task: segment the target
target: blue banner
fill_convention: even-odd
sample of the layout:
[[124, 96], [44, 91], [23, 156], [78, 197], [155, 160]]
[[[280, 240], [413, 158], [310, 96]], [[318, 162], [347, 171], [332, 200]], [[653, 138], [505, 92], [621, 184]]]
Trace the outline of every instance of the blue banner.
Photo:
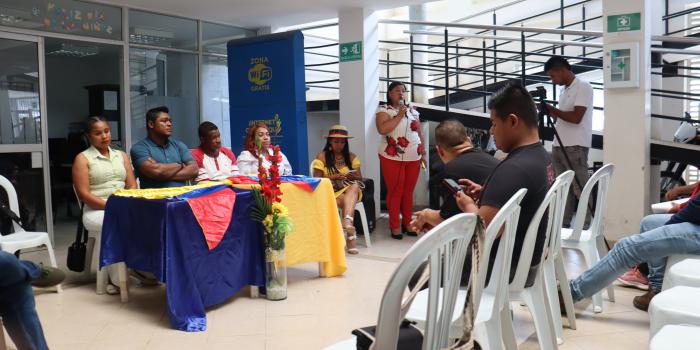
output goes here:
[[227, 45], [228, 61], [231, 138], [232, 148], [236, 151], [242, 151], [246, 128], [257, 122], [265, 122], [269, 127], [273, 144], [279, 144], [292, 165], [294, 174], [306, 174], [309, 167], [307, 137], [307, 133], [303, 36], [300, 31], [295, 31], [229, 41]]

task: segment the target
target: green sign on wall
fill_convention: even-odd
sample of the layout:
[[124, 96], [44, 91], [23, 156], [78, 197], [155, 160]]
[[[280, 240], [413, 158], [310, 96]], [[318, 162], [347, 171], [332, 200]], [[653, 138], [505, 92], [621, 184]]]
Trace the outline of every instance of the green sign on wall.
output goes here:
[[362, 41], [356, 41], [358, 42], [341, 43], [339, 46], [339, 61], [342, 62], [360, 60], [362, 60]]
[[639, 13], [632, 13], [628, 14], [615, 15], [607, 16], [607, 31], [608, 33], [640, 30], [641, 17]]

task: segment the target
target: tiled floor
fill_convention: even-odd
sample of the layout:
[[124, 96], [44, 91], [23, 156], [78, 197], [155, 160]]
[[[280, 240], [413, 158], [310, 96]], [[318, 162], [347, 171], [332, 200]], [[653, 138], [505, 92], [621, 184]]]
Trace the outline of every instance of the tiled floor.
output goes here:
[[[316, 264], [303, 265], [289, 270], [289, 298], [284, 301], [272, 302], [261, 299], [249, 299], [246, 289], [225, 303], [207, 311], [208, 327], [207, 332], [189, 333], [171, 330], [165, 308], [165, 290], [162, 286], [149, 288], [136, 286], [131, 289], [130, 302], [122, 305], [118, 296], [98, 295], [94, 294], [94, 283], [85, 282], [80, 275], [70, 272], [62, 296], [51, 292], [37, 291], [37, 308], [51, 349], [307, 349], [319, 349], [349, 337], [351, 329], [376, 323], [379, 304], [387, 279], [404, 253], [417, 239], [412, 237], [399, 241], [388, 238], [387, 220], [380, 220], [372, 237], [373, 248], [365, 249], [360, 238], [360, 255], [348, 257], [348, 270], [344, 276], [327, 279], [318, 278]], [[559, 348], [565, 350], [646, 349], [648, 341], [649, 315], [633, 308], [631, 298], [641, 292], [616, 286], [616, 303], [606, 303], [604, 313], [593, 315], [590, 303], [577, 303], [577, 330], [565, 329], [565, 343]], [[526, 307], [513, 303], [516, 331], [521, 349], [538, 349], [536, 336]], [[60, 264], [64, 265], [67, 246], [72, 239], [74, 227], [71, 223], [58, 223], [56, 251]], [[576, 275], [582, 271], [581, 258], [574, 253], [566, 251], [569, 274]], [[22, 255], [27, 259], [40, 261], [46, 252], [38, 252]]]

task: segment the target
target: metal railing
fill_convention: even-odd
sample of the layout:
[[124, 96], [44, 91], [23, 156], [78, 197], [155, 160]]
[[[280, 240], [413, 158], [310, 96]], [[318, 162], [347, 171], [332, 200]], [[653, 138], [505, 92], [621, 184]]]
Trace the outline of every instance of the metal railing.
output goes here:
[[[455, 104], [452, 100], [462, 94], [474, 100], [473, 96], [481, 96], [482, 108], [485, 112], [487, 97], [493, 93], [493, 87], [507, 80], [520, 80], [523, 85], [542, 84], [551, 84], [552, 98], [549, 102], [556, 103], [556, 89], [543, 69], [544, 61], [555, 55], [567, 57], [576, 69], [585, 71], [602, 70], [602, 31], [584, 30], [591, 22], [602, 20], [602, 15], [587, 16], [585, 5], [596, 0], [585, 0], [564, 6], [562, 0], [559, 7], [501, 25], [493, 25], [383, 19], [378, 21], [381, 25], [419, 27], [425, 28], [403, 31], [408, 37], [404, 40], [380, 40], [382, 56], [379, 62], [383, 75], [379, 80], [385, 82], [400, 80], [412, 89], [418, 87], [430, 89], [437, 94], [430, 103], [443, 105], [447, 111]], [[338, 46], [337, 40], [322, 37], [330, 43], [305, 47], [305, 54], [330, 59], [323, 62], [307, 64], [307, 71], [326, 74], [333, 78], [307, 81], [308, 88], [338, 89], [338, 86], [327, 86], [322, 84], [339, 83], [337, 70], [322, 67], [340, 64], [336, 55], [316, 51]], [[694, 74], [700, 68], [662, 62], [653, 62], [652, 75], [669, 76], [668, 70], [674, 70], [673, 77], [700, 79], [700, 74]], [[700, 95], [679, 91], [652, 89], [652, 97], [700, 102]], [[523, 25], [527, 21], [558, 13], [560, 17], [559, 28], [540, 28]], [[700, 45], [700, 38], [665, 36], [652, 36], [653, 43], [673, 43], [686, 45]], [[681, 49], [652, 46], [651, 52], [664, 54], [700, 55], [700, 50]], [[515, 0], [507, 4], [460, 19], [456, 22], [491, 13], [496, 24], [496, 10], [527, 1]], [[669, 20], [700, 11], [698, 7], [669, 14], [668, 9], [662, 18], [668, 26]], [[581, 9], [581, 19], [565, 24], [565, 9], [570, 11], [579, 5]], [[428, 71], [429, 81], [416, 82], [416, 72]], [[652, 117], [674, 120], [685, 120], [685, 118], [652, 114]], [[603, 90], [603, 83], [592, 81], [595, 90]], [[314, 29], [338, 25], [333, 23], [304, 29]], [[421, 54], [429, 59], [418, 62], [416, 56]], [[440, 37], [440, 41], [430, 40], [416, 40], [425, 37], [431, 38]], [[572, 47], [581, 48], [580, 54], [572, 51]], [[502, 69], [504, 66], [511, 68], [517, 64], [518, 69]], [[503, 31], [520, 35], [502, 35]], [[541, 38], [544, 34], [559, 38]], [[684, 32], [693, 27], [668, 34]], [[579, 25], [582, 29], [569, 29]], [[595, 110], [603, 110], [598, 105]], [[465, 29], [472, 32], [464, 33]]]

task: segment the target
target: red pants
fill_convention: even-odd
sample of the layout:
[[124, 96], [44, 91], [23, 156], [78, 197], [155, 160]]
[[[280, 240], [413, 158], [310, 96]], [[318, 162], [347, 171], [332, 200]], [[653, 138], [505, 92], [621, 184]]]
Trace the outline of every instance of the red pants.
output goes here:
[[399, 220], [399, 212], [402, 215], [401, 224], [407, 228], [411, 221], [414, 189], [418, 179], [420, 170], [420, 161], [401, 161], [391, 160], [379, 155], [381, 169], [387, 190], [386, 204], [389, 212], [390, 229], [396, 231], [400, 229]]

